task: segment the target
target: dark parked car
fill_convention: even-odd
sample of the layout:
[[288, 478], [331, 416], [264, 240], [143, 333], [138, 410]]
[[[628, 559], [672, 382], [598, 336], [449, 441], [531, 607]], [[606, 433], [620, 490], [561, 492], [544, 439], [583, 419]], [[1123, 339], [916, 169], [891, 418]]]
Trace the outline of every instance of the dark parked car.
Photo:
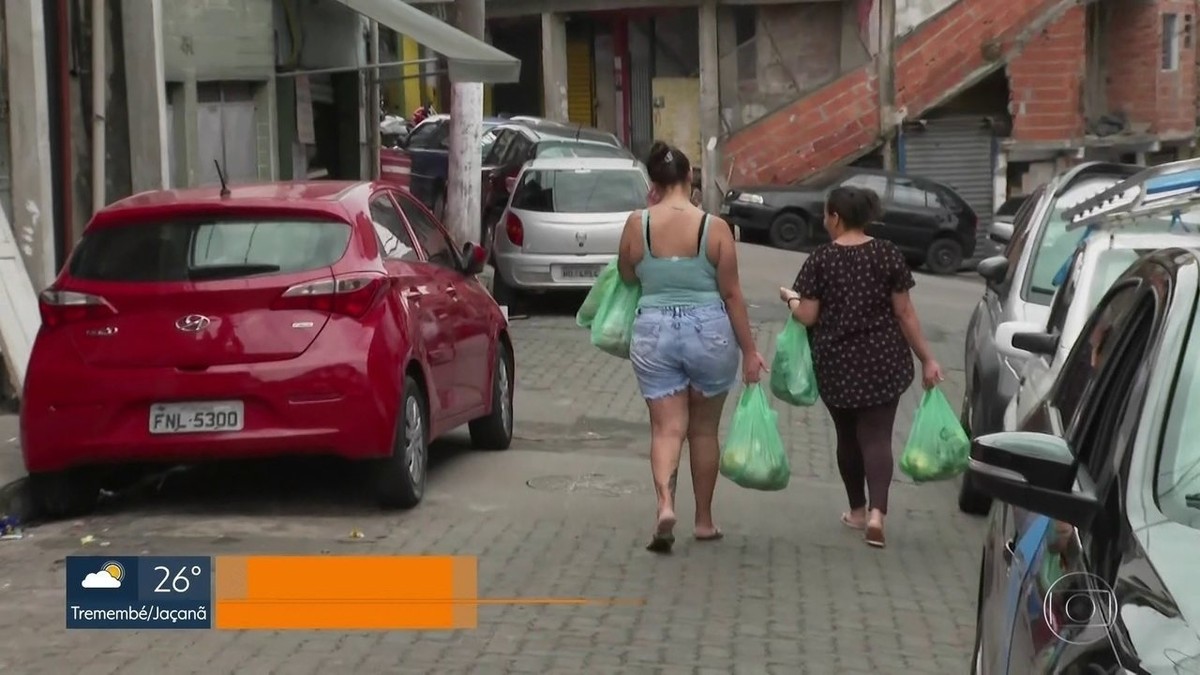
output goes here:
[[896, 242], [913, 266], [924, 265], [937, 274], [958, 273], [963, 261], [975, 254], [977, 215], [955, 191], [944, 185], [925, 179], [871, 169], [850, 167], [821, 178], [796, 185], [735, 188], [726, 194], [721, 209], [721, 215], [751, 238], [765, 237], [774, 247], [794, 250], [828, 241], [822, 222], [826, 195], [836, 186], [854, 186], [872, 189], [879, 195], [884, 207], [882, 221], [868, 228], [869, 235]]
[[[973, 673], [1200, 673], [1200, 588], [1195, 583], [1195, 566], [1200, 554], [1200, 442], [1200, 323], [1196, 322], [1200, 288], [1200, 249], [1160, 249], [1136, 263], [1108, 290], [1090, 317], [1047, 395], [1015, 430], [975, 438], [968, 475], [973, 485], [995, 499], [982, 551]], [[1049, 349], [1053, 345], [1041, 335], [1029, 334], [1021, 349]]]
[[536, 158], [607, 158], [634, 159], [632, 153], [611, 133], [592, 128], [567, 125], [522, 116], [512, 122], [494, 128], [495, 140], [489, 152], [483, 159], [482, 221], [485, 229], [483, 241], [490, 241], [490, 233], [507, 206], [513, 183], [526, 163]]
[[[401, 183], [440, 219], [444, 217], [449, 161], [449, 144], [450, 116], [442, 114], [430, 116], [424, 120], [399, 142], [400, 148], [389, 149], [389, 152], [407, 156], [410, 165], [407, 183]], [[486, 155], [495, 139], [492, 129], [507, 121], [500, 118], [484, 118], [480, 152]]]

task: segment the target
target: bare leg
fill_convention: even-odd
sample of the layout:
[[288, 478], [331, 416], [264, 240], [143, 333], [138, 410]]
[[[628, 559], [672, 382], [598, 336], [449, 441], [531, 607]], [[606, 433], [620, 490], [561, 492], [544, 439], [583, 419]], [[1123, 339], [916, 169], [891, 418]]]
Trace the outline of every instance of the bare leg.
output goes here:
[[720, 453], [719, 448], [719, 427], [721, 414], [727, 394], [721, 394], [707, 399], [695, 390], [689, 391], [687, 436], [689, 449], [689, 460], [696, 502], [695, 525], [694, 533], [697, 538], [710, 539], [718, 537], [720, 533], [714, 522], [712, 514], [712, 502], [718, 475]]
[[687, 432], [688, 418], [687, 393], [682, 392], [671, 396], [648, 401], [651, 423], [651, 466], [657, 500], [656, 542], [661, 538], [671, 534], [676, 521], [675, 510], [675, 496], [682, 445]]

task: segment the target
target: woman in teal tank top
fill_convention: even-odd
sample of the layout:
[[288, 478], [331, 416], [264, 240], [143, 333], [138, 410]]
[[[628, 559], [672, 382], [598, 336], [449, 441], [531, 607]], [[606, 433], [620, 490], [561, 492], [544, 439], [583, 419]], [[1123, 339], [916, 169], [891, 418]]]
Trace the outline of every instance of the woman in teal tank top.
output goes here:
[[629, 215], [620, 241], [618, 264], [623, 280], [641, 282], [642, 294], [630, 344], [630, 359], [651, 418], [651, 466], [658, 503], [656, 525], [648, 550], [661, 553], [670, 552], [674, 539], [676, 485], [683, 443], [686, 439], [696, 503], [694, 535], [697, 540], [710, 541], [722, 538], [710, 511], [719, 465], [719, 424], [725, 399], [737, 380], [739, 361], [745, 382], [757, 382], [765, 365], [753, 342], [747, 311], [739, 283], [735, 242], [729, 224], [696, 208], [690, 201], [692, 173], [688, 158], [678, 149], [656, 141], [645, 163], [658, 200], [649, 209]]

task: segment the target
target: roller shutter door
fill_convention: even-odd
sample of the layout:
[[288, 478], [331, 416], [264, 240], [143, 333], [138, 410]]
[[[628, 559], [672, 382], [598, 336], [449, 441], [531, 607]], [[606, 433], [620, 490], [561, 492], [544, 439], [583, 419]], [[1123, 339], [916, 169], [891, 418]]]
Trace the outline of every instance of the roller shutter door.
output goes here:
[[593, 104], [594, 80], [594, 71], [591, 35], [582, 32], [569, 36], [567, 47], [567, 79], [568, 115], [570, 122], [587, 126], [593, 126], [594, 109]]
[[986, 234], [994, 212], [994, 134], [980, 116], [961, 116], [929, 120], [924, 130], [905, 129], [901, 170], [908, 175], [929, 179], [951, 187], [966, 201], [979, 217], [977, 255], [990, 251], [992, 246]]

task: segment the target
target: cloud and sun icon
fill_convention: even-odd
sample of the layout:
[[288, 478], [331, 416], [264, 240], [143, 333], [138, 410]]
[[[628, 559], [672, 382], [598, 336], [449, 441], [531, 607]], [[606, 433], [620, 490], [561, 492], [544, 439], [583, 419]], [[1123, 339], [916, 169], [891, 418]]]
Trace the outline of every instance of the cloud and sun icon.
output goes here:
[[124, 568], [119, 562], [113, 561], [108, 561], [103, 564], [97, 572], [90, 573], [86, 575], [82, 582], [82, 587], [88, 589], [105, 589], [120, 588], [125, 574]]

